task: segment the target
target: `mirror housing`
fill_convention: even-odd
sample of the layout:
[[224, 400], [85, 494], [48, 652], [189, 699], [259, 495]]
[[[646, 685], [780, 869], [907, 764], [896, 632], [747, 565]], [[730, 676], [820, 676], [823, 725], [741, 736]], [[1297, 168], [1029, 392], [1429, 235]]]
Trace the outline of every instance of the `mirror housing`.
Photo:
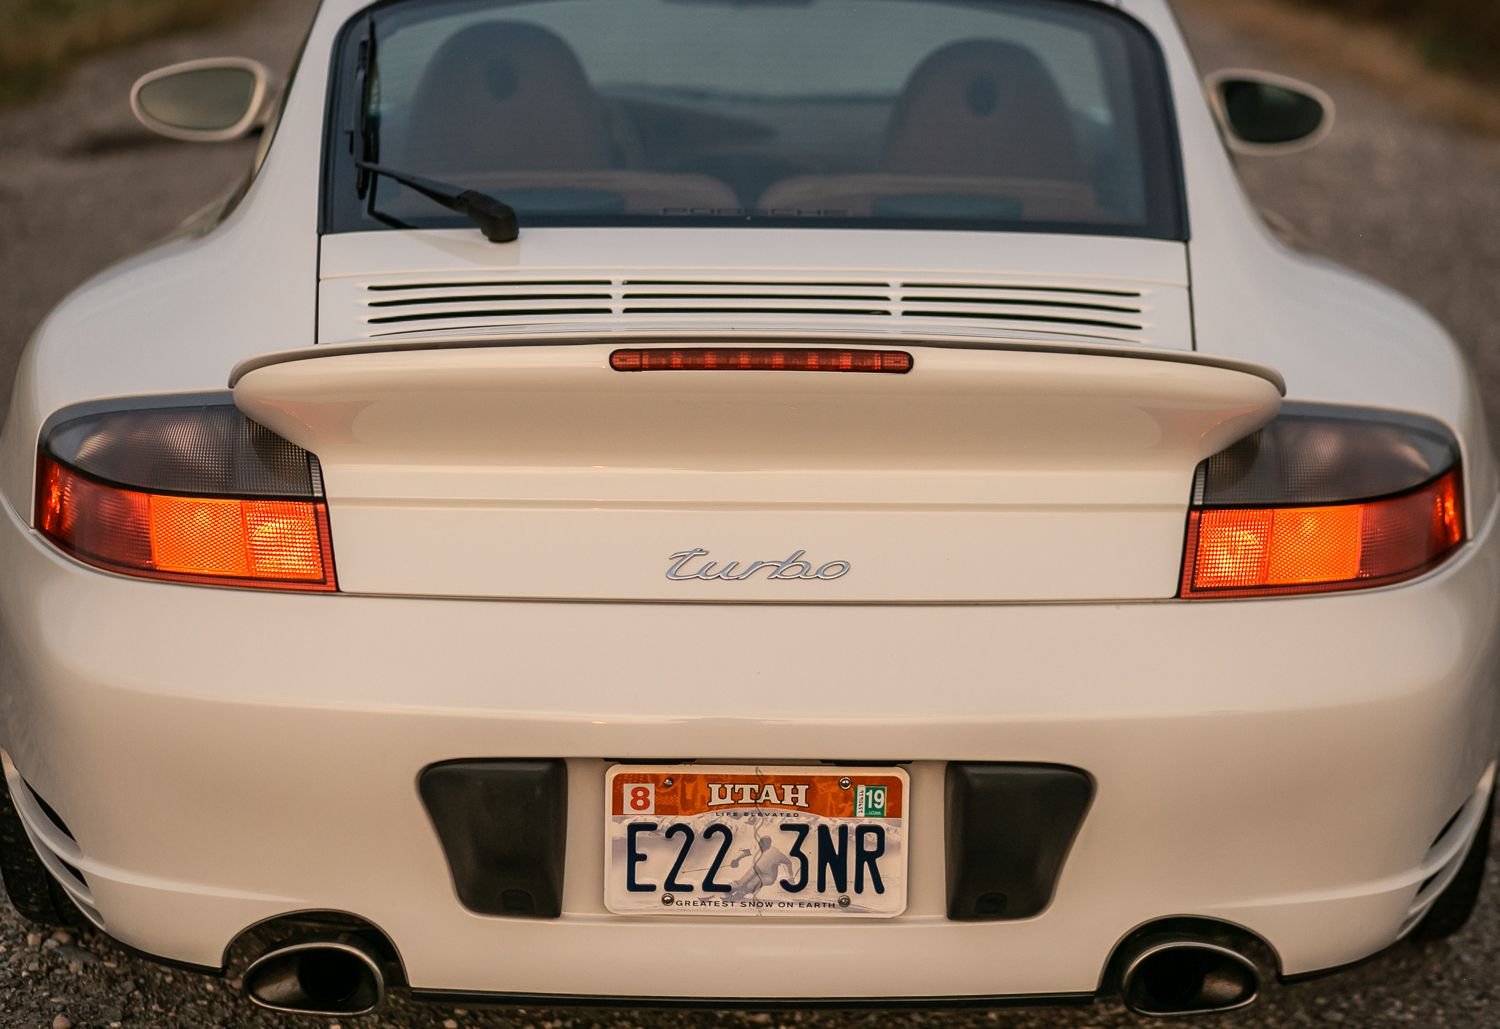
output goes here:
[[1249, 155], [1275, 155], [1299, 152], [1317, 145], [1331, 133], [1336, 118], [1334, 101], [1325, 91], [1294, 78], [1255, 70], [1227, 69], [1210, 74], [1206, 80], [1210, 104], [1230, 150]]
[[194, 142], [221, 142], [241, 139], [263, 125], [273, 87], [271, 72], [259, 62], [244, 58], [226, 57], [188, 61], [161, 68], [142, 76], [133, 86], [130, 99], [132, 113], [147, 129], [171, 139]]

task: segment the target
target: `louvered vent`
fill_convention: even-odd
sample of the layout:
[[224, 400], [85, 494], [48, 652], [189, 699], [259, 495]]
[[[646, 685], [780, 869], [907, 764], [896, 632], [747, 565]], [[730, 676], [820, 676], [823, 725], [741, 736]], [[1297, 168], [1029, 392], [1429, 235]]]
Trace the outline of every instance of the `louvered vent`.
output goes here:
[[895, 321], [945, 326], [1067, 334], [1139, 344], [1181, 345], [1177, 339], [1154, 339], [1152, 287], [948, 280], [879, 281], [852, 277], [835, 281], [793, 278], [739, 279], [681, 276], [646, 278], [531, 276], [511, 278], [493, 275], [469, 280], [456, 277], [363, 283], [357, 286], [360, 322], [366, 339], [401, 334], [505, 329], [555, 323], [623, 326], [731, 322], [736, 326], [797, 324], [812, 328], [825, 323], [873, 320], [889, 327]]

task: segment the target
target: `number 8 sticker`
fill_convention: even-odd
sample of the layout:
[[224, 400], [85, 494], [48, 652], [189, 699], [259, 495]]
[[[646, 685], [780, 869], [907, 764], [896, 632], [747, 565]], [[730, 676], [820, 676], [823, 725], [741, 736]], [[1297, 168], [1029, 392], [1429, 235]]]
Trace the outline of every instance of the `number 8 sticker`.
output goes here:
[[636, 814], [651, 815], [655, 813], [655, 785], [650, 783], [634, 783], [625, 785], [625, 802], [628, 814]]

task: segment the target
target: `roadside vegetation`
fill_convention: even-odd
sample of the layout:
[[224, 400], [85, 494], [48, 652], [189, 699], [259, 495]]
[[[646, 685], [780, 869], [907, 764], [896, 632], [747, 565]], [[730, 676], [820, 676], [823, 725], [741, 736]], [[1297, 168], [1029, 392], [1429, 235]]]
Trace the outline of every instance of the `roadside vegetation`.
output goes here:
[[1380, 20], [1393, 24], [1407, 34], [1415, 47], [1429, 63], [1439, 68], [1454, 70], [1500, 82], [1500, 4], [1490, 0], [1323, 0], [1301, 0], [1305, 3], [1338, 12]]
[[176, 31], [200, 27], [226, 19], [252, 6], [256, 0], [0, 0], [0, 106], [36, 96], [77, 60], [105, 50]]
[[[1375, 84], [1407, 107], [1482, 134], [1500, 136], [1500, 26], [1500, 0], [1174, 0], [1178, 4], [1299, 53], [1315, 54], [1320, 67], [1330, 72], [1356, 75]], [[1465, 25], [1473, 42], [1448, 42], [1445, 49], [1433, 40], [1449, 39], [1448, 30], [1462, 36]]]

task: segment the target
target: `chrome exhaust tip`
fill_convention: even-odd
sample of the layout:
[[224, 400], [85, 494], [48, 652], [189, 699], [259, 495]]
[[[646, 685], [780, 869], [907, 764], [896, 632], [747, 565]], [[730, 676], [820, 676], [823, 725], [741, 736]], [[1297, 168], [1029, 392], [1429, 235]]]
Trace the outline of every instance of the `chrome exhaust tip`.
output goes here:
[[1126, 965], [1121, 980], [1122, 998], [1127, 1008], [1138, 1014], [1153, 1017], [1185, 1016], [1231, 1011], [1251, 1005], [1258, 997], [1261, 983], [1259, 969], [1250, 958], [1226, 946], [1205, 939], [1177, 936], [1145, 940]]
[[358, 939], [346, 935], [332, 938], [310, 938], [284, 944], [267, 951], [250, 964], [243, 977], [243, 988], [249, 999], [258, 1006], [277, 1012], [329, 1016], [355, 1016], [373, 1011], [384, 1000], [386, 979], [381, 960]]

